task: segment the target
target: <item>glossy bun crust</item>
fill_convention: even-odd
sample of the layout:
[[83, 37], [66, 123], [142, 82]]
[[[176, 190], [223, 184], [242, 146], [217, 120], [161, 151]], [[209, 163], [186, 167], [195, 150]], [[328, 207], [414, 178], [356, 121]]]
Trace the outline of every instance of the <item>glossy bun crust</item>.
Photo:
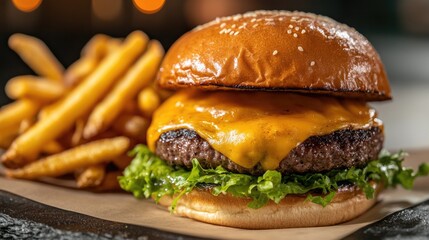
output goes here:
[[386, 100], [391, 98], [390, 88], [384, 68], [379, 56], [367, 39], [352, 28], [337, 22], [329, 18], [307, 13], [280, 11], [257, 11], [235, 16], [220, 18], [198, 27], [182, 36], [170, 49], [162, 64], [158, 80], [160, 86], [169, 89], [177, 89], [183, 87], [192, 87], [206, 89], [288, 91], [311, 93], [319, 93], [337, 96], [361, 98], [368, 101], [377, 100]]
[[[278, 204], [270, 202], [264, 207], [257, 209], [251, 209], [247, 205], [250, 201], [249, 199], [239, 198], [228, 195], [223, 195], [215, 196], [206, 190], [194, 190], [190, 193], [180, 198], [174, 211], [176, 215], [182, 216], [213, 224], [232, 227], [251, 229], [272, 229], [277, 228], [310, 227], [332, 225], [344, 222], [353, 219], [365, 212], [377, 202], [376, 197], [373, 199], [367, 199], [363, 193], [356, 187], [351, 186], [338, 191], [336, 195], [326, 207], [307, 201], [305, 196], [293, 195], [288, 195]], [[163, 196], [159, 203], [165, 206], [171, 206], [172, 199], [168, 196]], [[381, 185], [374, 184], [376, 195], [381, 191]]]

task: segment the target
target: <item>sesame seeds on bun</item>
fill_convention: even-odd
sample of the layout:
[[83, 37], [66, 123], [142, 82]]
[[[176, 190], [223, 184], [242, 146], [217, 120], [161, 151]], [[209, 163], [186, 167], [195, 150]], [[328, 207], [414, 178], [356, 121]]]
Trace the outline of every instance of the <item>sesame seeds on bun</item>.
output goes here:
[[335, 96], [359, 98], [368, 101], [374, 101], [387, 100], [391, 98], [390, 88], [384, 68], [379, 56], [367, 39], [352, 28], [326, 17], [308, 13], [281, 11], [257, 11], [233, 16], [220, 18], [201, 26], [197, 27], [183, 36], [172, 46], [162, 64], [158, 80], [160, 86], [168, 89], [188, 88], [235, 90], [285, 91], [322, 94]]

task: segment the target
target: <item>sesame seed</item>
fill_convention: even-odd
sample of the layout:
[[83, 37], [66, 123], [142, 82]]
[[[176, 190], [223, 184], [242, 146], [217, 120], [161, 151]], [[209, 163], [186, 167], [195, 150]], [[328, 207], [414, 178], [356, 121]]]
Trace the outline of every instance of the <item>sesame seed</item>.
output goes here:
[[296, 39], [298, 36], [295, 32], [293, 35]]
[[239, 34], [239, 31], [238, 31], [234, 33], [234, 37], [235, 36]]
[[281, 17], [280, 16], [279, 21], [283, 21], [283, 19], [285, 18]]
[[298, 50], [302, 52], [305, 50], [300, 46], [298, 46]]
[[261, 19], [258, 19], [255, 21], [259, 22], [263, 20], [264, 19], [259, 18]]
[[265, 18], [265, 21], [274, 21], [274, 19], [272, 18]]
[[222, 28], [224, 28], [226, 24], [227, 23], [223, 23], [219, 26]]
[[315, 65], [315, 61], [311, 61], [310, 64], [310, 66], [314, 66]]
[[253, 28], [255, 28], [260, 24], [255, 24], [254, 23]]
[[233, 20], [237, 20], [243, 17], [242, 16], [241, 14], [236, 14], [238, 15], [233, 16]]
[[235, 28], [236, 26], [236, 24], [234, 24], [230, 27]]
[[272, 54], [274, 56], [278, 54], [278, 50], [274, 50]]
[[305, 34], [306, 32], [306, 30], [304, 28], [301, 32], [301, 34]]
[[225, 29], [225, 33], [228, 34], [231, 30], [232, 29]]
[[230, 31], [230, 33], [228, 34], [233, 35], [234, 33], [234, 31]]
[[219, 34], [223, 34], [225, 31], [225, 29], [221, 29], [223, 30], [219, 31]]
[[256, 19], [254, 18], [252, 19], [251, 20], [252, 23], [256, 21]]
[[287, 26], [291, 29], [294, 27], [291, 25]]
[[238, 27], [238, 29], [242, 29], [245, 28], [245, 25], [242, 25]]
[[288, 29], [290, 30], [287, 30], [287, 33], [290, 34], [292, 33], [292, 30]]
[[298, 31], [300, 29], [297, 25], [297, 27], [295, 27], [295, 30]]

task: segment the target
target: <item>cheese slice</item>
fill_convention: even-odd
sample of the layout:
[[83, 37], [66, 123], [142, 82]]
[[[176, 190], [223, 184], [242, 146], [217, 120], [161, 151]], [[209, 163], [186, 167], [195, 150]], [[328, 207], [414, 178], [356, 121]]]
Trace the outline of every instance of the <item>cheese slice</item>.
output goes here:
[[288, 93], [216, 91], [212, 92], [188, 90], [184, 90], [176, 94], [163, 103], [155, 113], [147, 137], [149, 148], [154, 152], [156, 142], [162, 133], [178, 129], [190, 129], [195, 131], [215, 149], [239, 165], [250, 169], [260, 162], [264, 170], [276, 169], [281, 161], [288, 155], [290, 151], [311, 136], [328, 134], [341, 129], [350, 128], [360, 129], [382, 124], [380, 120], [376, 118], [376, 111], [368, 107], [366, 103], [362, 101], [322, 96], [312, 96]]

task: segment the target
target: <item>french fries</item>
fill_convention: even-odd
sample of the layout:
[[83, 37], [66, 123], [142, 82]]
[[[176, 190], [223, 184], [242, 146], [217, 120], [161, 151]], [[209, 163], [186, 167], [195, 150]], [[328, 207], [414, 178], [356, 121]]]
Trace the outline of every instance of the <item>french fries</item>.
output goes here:
[[156, 109], [158, 108], [161, 102], [161, 100], [159, 96], [152, 87], [147, 87], [139, 93], [138, 98], [138, 104], [140, 109], [144, 116], [149, 117], [151, 117]]
[[37, 112], [40, 107], [40, 105], [34, 102], [27, 99], [21, 99], [23, 100], [16, 101], [1, 108], [0, 109], [0, 131], [21, 122], [22, 120], [32, 118]]
[[95, 34], [97, 35], [93, 36], [83, 48], [81, 52], [81, 56], [84, 57], [89, 56], [95, 58], [101, 57], [102, 56], [106, 54], [107, 46], [108, 43], [111, 38], [109, 36], [102, 34]]
[[16, 124], [0, 130], [0, 148], [5, 149], [7, 149], [10, 145], [15, 137], [18, 135], [20, 127], [21, 124], [19, 123]]
[[[86, 44], [81, 52], [81, 57], [65, 70], [61, 66], [47, 47], [40, 40], [21, 34], [16, 34], [11, 37], [9, 43], [18, 54], [40, 76], [18, 76], [10, 79], [6, 87], [6, 92], [15, 102], [0, 108], [0, 147], [7, 151], [0, 157], [8, 176], [14, 178], [33, 179], [65, 185], [92, 191], [111, 191], [120, 189], [117, 178], [133, 159], [125, 154], [134, 144], [145, 143], [147, 130], [154, 110], [168, 95], [153, 87], [155, 76], [164, 53], [162, 46], [155, 40], [149, 41], [144, 33], [136, 31], [124, 39], [114, 38], [98, 33]], [[74, 183], [70, 184], [67, 179], [56, 179], [56, 177], [74, 173]], [[143, 96], [143, 110], [139, 108], [138, 96], [147, 91]]]
[[114, 171], [112, 172], [108, 172], [105, 176], [102, 182], [99, 186], [94, 187], [93, 190], [97, 192], [114, 191], [122, 190], [121, 189], [118, 181], [118, 177], [122, 175], [122, 172], [120, 171]]
[[113, 124], [113, 129], [120, 133], [120, 134], [140, 141], [143, 142], [146, 140], [146, 134], [148, 127], [149, 129], [150, 122], [146, 119], [140, 116], [136, 115], [133, 115], [125, 114], [123, 115], [122, 115], [116, 120], [114, 126]]
[[27, 76], [20, 76], [13, 78], [9, 80], [6, 86], [6, 92], [9, 97], [13, 99], [20, 99], [27, 98], [36, 100], [39, 102], [48, 102], [56, 100], [60, 98], [64, 94], [66, 90], [63, 84], [52, 82], [44, 78], [33, 76], [25, 75]]
[[108, 128], [113, 121], [118, 115], [122, 109], [122, 106], [135, 97], [140, 89], [150, 84], [157, 71], [159, 65], [163, 55], [164, 51], [160, 43], [156, 41], [152, 41], [149, 45], [147, 52], [141, 57], [105, 98], [94, 110], [91, 114], [84, 130], [84, 137], [89, 138], [96, 135], [102, 131]]
[[62, 145], [59, 142], [55, 141], [51, 141], [44, 145], [42, 149], [42, 153], [50, 155], [52, 154], [56, 154], [61, 152], [65, 150], [64, 149]]
[[22, 120], [19, 126], [19, 134], [21, 134], [28, 130], [33, 124], [34, 126], [34, 118], [30, 118]]
[[129, 148], [129, 139], [125, 137], [115, 137], [117, 138], [105, 139], [91, 142], [45, 158], [30, 164], [22, 168], [13, 170], [7, 170], [6, 172], [7, 176], [16, 178], [27, 179], [37, 179], [43, 177], [56, 177], [72, 172], [76, 169], [83, 168], [109, 161], [112, 157], [116, 157], [124, 153]]
[[0, 136], [0, 149], [5, 149], [9, 148], [12, 143], [14, 139], [14, 137], [13, 136], [9, 136], [5, 137], [6, 136]]
[[112, 53], [112, 52], [116, 51], [116, 49], [120, 46], [122, 41], [124, 40], [122, 39], [111, 38], [111, 40], [110, 38], [107, 44], [106, 54]]
[[16, 139], [8, 150], [2, 157], [3, 164], [8, 165], [10, 161], [14, 166], [23, 166], [28, 162], [34, 160], [30, 158], [37, 154], [44, 144], [58, 137], [64, 131], [72, 126], [74, 121], [91, 109], [109, 88], [119, 75], [123, 73], [143, 49], [147, 36], [143, 33], [139, 31], [135, 31], [128, 36], [123, 45], [115, 53], [110, 55], [101, 62], [99, 67], [83, 82], [70, 92], [66, 97], [60, 106], [56, 107], [56, 114], [50, 114], [42, 121], [37, 122], [33, 127]]
[[40, 40], [33, 37], [22, 34], [13, 34], [9, 39], [9, 47], [15, 51], [23, 60], [25, 62], [39, 75], [55, 82], [61, 83], [63, 76], [64, 68], [61, 64], [45, 44]]
[[73, 133], [71, 137], [71, 144], [72, 146], [76, 146], [80, 144], [82, 142], [83, 138], [83, 132], [86, 122], [87, 121], [82, 118], [81, 118], [77, 120], [75, 124], [75, 128]]
[[105, 165], [103, 164], [98, 164], [89, 167], [78, 173], [77, 172], [76, 182], [78, 187], [81, 188], [95, 187], [100, 185], [103, 181], [105, 176]]
[[41, 120], [45, 118], [49, 115], [56, 112], [56, 108], [57, 108], [63, 104], [63, 100], [65, 99], [61, 99], [48, 105], [46, 105], [39, 111], [38, 116], [37, 116], [39, 120]]
[[70, 66], [66, 71], [64, 77], [65, 82], [67, 86], [72, 86], [76, 85], [88, 76], [95, 70], [102, 58], [104, 58], [108, 53], [108, 49], [109, 37], [105, 35], [101, 34], [97, 34], [85, 45], [81, 53], [82, 58], [77, 61]]
[[93, 72], [96, 67], [98, 66], [99, 62], [100, 61], [96, 58], [88, 57], [84, 57], [72, 64], [66, 71], [64, 78], [65, 82], [67, 86], [72, 86], [76, 85], [84, 79]]
[[0, 139], [4, 139], [9, 138], [9, 137], [18, 135], [21, 123], [17, 123], [1, 130], [0, 133]]

